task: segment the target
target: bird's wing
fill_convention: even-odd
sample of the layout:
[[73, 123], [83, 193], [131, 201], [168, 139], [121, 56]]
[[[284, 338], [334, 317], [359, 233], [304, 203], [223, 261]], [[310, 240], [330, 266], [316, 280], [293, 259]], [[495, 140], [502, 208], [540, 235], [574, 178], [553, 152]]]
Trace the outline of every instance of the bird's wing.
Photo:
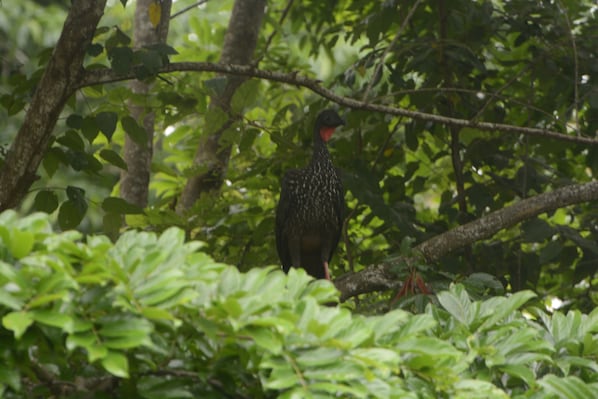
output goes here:
[[276, 220], [275, 224], [276, 232], [276, 241], [277, 251], [284, 270], [287, 273], [292, 264], [292, 260], [290, 250], [288, 246], [288, 238], [285, 232], [290, 213], [295, 206], [289, 186], [290, 181], [296, 176], [299, 171], [297, 170], [289, 170], [284, 176], [281, 183], [281, 191], [276, 213]]

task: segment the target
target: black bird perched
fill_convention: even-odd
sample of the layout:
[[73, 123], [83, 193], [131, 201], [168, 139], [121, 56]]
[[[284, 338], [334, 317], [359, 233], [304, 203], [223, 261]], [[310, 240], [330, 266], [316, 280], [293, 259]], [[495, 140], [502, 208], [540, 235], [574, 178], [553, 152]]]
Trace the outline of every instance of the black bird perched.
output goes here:
[[331, 279], [328, 266], [340, 237], [342, 225], [342, 216], [344, 205], [344, 192], [339, 175], [332, 162], [326, 145], [336, 128], [346, 122], [334, 111], [329, 109], [321, 112], [315, 122], [313, 152], [310, 164], [305, 168], [289, 170], [282, 179], [281, 192], [276, 214], [276, 239], [277, 249], [284, 271], [288, 272], [291, 266], [304, 268], [312, 277]]

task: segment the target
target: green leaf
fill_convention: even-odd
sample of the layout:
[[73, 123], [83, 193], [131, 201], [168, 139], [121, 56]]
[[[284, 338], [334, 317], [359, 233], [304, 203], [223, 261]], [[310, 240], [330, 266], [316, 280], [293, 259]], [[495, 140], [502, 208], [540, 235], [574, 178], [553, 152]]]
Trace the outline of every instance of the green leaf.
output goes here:
[[166, 380], [162, 378], [152, 376], [140, 377], [137, 387], [142, 398], [149, 399], [178, 399], [193, 398], [197, 397], [189, 391], [186, 386], [182, 385], [180, 381], [175, 379], [171, 380]]
[[469, 326], [475, 317], [476, 313], [474, 308], [474, 304], [470, 301], [469, 297], [462, 285], [459, 284], [452, 286], [450, 291], [442, 291], [437, 296], [439, 302], [453, 317], [466, 326]]
[[223, 93], [228, 81], [227, 77], [223, 76], [219, 76], [206, 80], [203, 83], [204, 87], [214, 95], [217, 96], [221, 95]]
[[531, 220], [527, 222], [522, 225], [523, 235], [524, 241], [529, 242], [542, 242], [554, 234], [554, 230], [545, 220], [536, 218]]
[[107, 197], [102, 203], [102, 208], [104, 211], [120, 215], [125, 214], [142, 214], [144, 210], [136, 205], [130, 203], [123, 199], [116, 197]]
[[28, 255], [31, 251], [33, 247], [34, 243], [34, 234], [29, 231], [24, 231], [16, 229], [13, 229], [11, 235], [9, 246], [10, 251], [13, 257], [20, 259]]
[[556, 395], [558, 398], [567, 399], [578, 399], [583, 398], [594, 399], [598, 398], [598, 393], [587, 385], [582, 380], [575, 376], [560, 377], [550, 374], [548, 374], [538, 381], [538, 384], [542, 386], [548, 394]]
[[282, 341], [280, 336], [271, 330], [267, 328], [257, 328], [249, 326], [242, 331], [244, 332], [253, 339], [256, 344], [264, 350], [270, 353], [275, 354], [280, 354], [282, 350]]
[[17, 310], [22, 308], [24, 304], [22, 300], [18, 299], [8, 292], [4, 290], [0, 290], [0, 305], [2, 305], [14, 310]]
[[520, 291], [506, 298], [495, 298], [500, 300], [499, 304], [491, 300], [482, 303], [480, 309], [482, 314], [488, 314], [492, 315], [478, 328], [481, 331], [494, 328], [497, 323], [510, 315], [531, 299], [537, 296], [536, 294], [531, 291], [527, 290], [525, 291]]
[[300, 365], [306, 368], [312, 368], [335, 364], [342, 361], [344, 351], [334, 348], [320, 347], [304, 351], [296, 358], [296, 362]]
[[97, 136], [99, 132], [99, 128], [95, 118], [91, 116], [86, 116], [83, 120], [81, 124], [81, 131], [83, 135], [88, 141], [91, 144]]
[[106, 356], [101, 359], [102, 366], [110, 373], [116, 377], [125, 378], [129, 378], [129, 367], [127, 358], [122, 353], [110, 351]]
[[2, 318], [2, 323], [5, 328], [9, 330], [13, 331], [15, 338], [17, 339], [21, 338], [28, 328], [34, 321], [30, 312], [20, 311], [9, 313]]
[[93, 346], [97, 341], [97, 335], [92, 331], [86, 331], [81, 333], [70, 334], [67, 338], [66, 343], [66, 348], [71, 351], [77, 347], [86, 348]]
[[131, 70], [133, 61], [133, 50], [128, 47], [113, 47], [108, 49], [108, 57], [110, 61], [112, 68], [116, 74], [121, 75], [127, 74]]
[[57, 170], [61, 161], [61, 155], [63, 155], [62, 151], [58, 147], [54, 147], [47, 151], [43, 160], [43, 166], [45, 170], [49, 177], [52, 177]]
[[3, 389], [2, 384], [4, 384], [12, 388], [15, 392], [19, 392], [21, 389], [21, 377], [18, 368], [10, 369], [6, 367], [2, 367], [0, 370], [0, 393]]
[[145, 319], [137, 318], [130, 316], [112, 316], [101, 321], [101, 327], [99, 330], [99, 334], [104, 337], [111, 337], [116, 338], [120, 337], [141, 336], [148, 336], [153, 330], [153, 325]]
[[163, 62], [168, 60], [162, 57], [157, 51], [145, 48], [138, 50], [134, 53], [135, 59], [141, 62], [143, 68], [136, 70], [136, 77], [142, 80], [154, 75], [158, 73], [160, 69], [163, 65]]
[[103, 217], [103, 229], [106, 234], [110, 235], [114, 235], [118, 234], [123, 222], [122, 215], [117, 214], [113, 213], [106, 213]]
[[[281, 390], [297, 386], [300, 384], [300, 379], [296, 372], [290, 367], [283, 367], [279, 366], [274, 368], [273, 368], [271, 373], [268, 379], [264, 385], [264, 388]], [[266, 365], [267, 364], [263, 364], [262, 367]]]
[[130, 116], [126, 116], [121, 119], [121, 123], [125, 131], [129, 136], [136, 144], [142, 148], [147, 148], [148, 144], [148, 136], [147, 132], [143, 127], [139, 125], [135, 119]]
[[128, 169], [127, 165], [123, 159], [114, 151], [107, 149], [102, 149], [99, 154], [102, 159], [115, 166], [126, 171]]
[[234, 113], [243, 114], [245, 109], [251, 105], [255, 104], [255, 98], [259, 97], [260, 79], [251, 79], [244, 82], [235, 92], [231, 101], [231, 107]]
[[85, 147], [83, 140], [77, 132], [73, 130], [68, 130], [62, 136], [58, 137], [56, 141], [61, 144], [75, 151], [84, 151]]
[[67, 117], [66, 121], [66, 125], [71, 128], [74, 129], [80, 129], [82, 125], [83, 119], [84, 118], [80, 115], [76, 114], [72, 114]]
[[253, 128], [249, 128], [244, 130], [243, 130], [241, 138], [239, 145], [239, 150], [242, 152], [248, 151], [252, 146], [255, 140], [258, 136], [260, 132], [258, 129]]
[[91, 56], [91, 57], [95, 57], [99, 55], [103, 52], [103, 47], [101, 44], [97, 43], [93, 43], [87, 47], [87, 54]]
[[72, 186], [67, 186], [66, 191], [68, 199], [73, 200], [71, 201], [78, 202], [85, 201], [85, 190], [82, 189], [78, 187]]
[[38, 192], [35, 198], [33, 206], [34, 210], [50, 213], [54, 212], [58, 207], [59, 203], [58, 202], [58, 197], [55, 192], [48, 190], [43, 190]]
[[72, 332], [74, 327], [73, 320], [70, 316], [62, 313], [51, 310], [36, 310], [31, 312], [31, 317], [36, 321], [40, 323], [55, 327], [61, 328], [64, 332]]
[[[78, 226], [81, 222], [84, 216], [87, 209], [87, 202], [80, 203], [72, 200], [67, 200], [61, 204], [59, 211], [58, 218], [58, 222], [61, 229], [64, 230], [72, 229]], [[84, 209], [82, 209], [82, 204], [84, 204]]]
[[118, 117], [115, 112], [101, 112], [96, 115], [96, 122], [99, 129], [104, 135], [110, 141], [116, 128]]
[[104, 346], [96, 343], [91, 345], [85, 347], [85, 348], [87, 352], [89, 361], [93, 362], [99, 359], [102, 359], [107, 356], [109, 352], [107, 348]]
[[106, 347], [110, 349], [129, 349], [136, 348], [142, 346], [151, 346], [151, 340], [146, 336], [133, 335], [116, 338], [111, 338], [103, 339], [102, 343]]

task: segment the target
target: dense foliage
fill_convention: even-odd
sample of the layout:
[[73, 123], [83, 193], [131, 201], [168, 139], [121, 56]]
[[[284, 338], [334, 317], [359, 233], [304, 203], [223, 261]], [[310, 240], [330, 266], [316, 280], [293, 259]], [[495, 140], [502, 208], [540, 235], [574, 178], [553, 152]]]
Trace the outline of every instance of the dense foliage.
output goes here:
[[[594, 181], [598, 170], [598, 125], [598, 11], [593, 0], [417, 0], [268, 1], [254, 56], [256, 69], [285, 74], [289, 81], [302, 76], [335, 95], [265, 78], [250, 78], [236, 90], [226, 112], [213, 104], [231, 79], [228, 75], [196, 70], [165, 72], [176, 62], [218, 62], [234, 1], [176, 0], [166, 43], [138, 48], [132, 40], [135, 1], [109, 1], [85, 58], [82, 75], [117, 73], [114, 82], [79, 86], [61, 111], [49, 146], [40, 152], [41, 166], [28, 178], [31, 185], [16, 211], [0, 213], [0, 397], [255, 398], [328, 398], [333, 396], [363, 398], [598, 398], [598, 202], [583, 201], [543, 213], [428, 262], [412, 250], [418, 244], [501, 209], [570, 184]], [[281, 177], [286, 170], [304, 165], [310, 157], [314, 115], [340, 99], [364, 102], [340, 110], [348, 123], [337, 131], [329, 146], [347, 191], [346, 225], [339, 254], [332, 261], [333, 277], [389, 263], [398, 286], [409, 274], [426, 283], [434, 294], [397, 297], [395, 292], [373, 292], [342, 304], [332, 283], [311, 280], [302, 272], [280, 273], [274, 246], [274, 212]], [[0, 175], [35, 95], [67, 15], [76, 2], [61, 0], [0, 2]], [[119, 197], [121, 174], [129, 168], [122, 151], [127, 139], [146, 147], [147, 127], [130, 111], [134, 106], [153, 116], [154, 137], [147, 208], [136, 206]], [[219, 130], [219, 151], [230, 151], [218, 189], [204, 192], [191, 209], [178, 209], [185, 184], [211, 166], [193, 161], [200, 142], [213, 136]], [[380, 111], [382, 106], [422, 112], [414, 119]], [[132, 76], [152, 86], [148, 94], [135, 93], [128, 80]], [[530, 135], [523, 127], [551, 130], [562, 135]], [[476, 122], [500, 123], [513, 129], [480, 129]], [[165, 18], [153, 9], [152, 24]]]
[[[399, 3], [349, 0], [334, 2], [298, 2], [279, 20], [285, 4], [278, 2], [269, 5], [256, 55], [261, 69], [300, 72], [319, 78], [337, 93], [359, 99], [453, 117], [552, 129], [565, 133], [593, 136], [598, 126], [598, 95], [595, 91], [598, 26], [592, 1], [469, 1]], [[134, 96], [126, 85], [114, 84], [84, 88], [68, 105], [57, 128], [55, 142], [45, 156], [38, 182], [22, 206], [24, 211], [38, 210], [56, 214], [59, 226], [117, 235], [125, 212], [129, 226], [162, 230], [176, 224], [207, 244], [213, 257], [245, 269], [277, 262], [273, 246], [273, 209], [284, 170], [304, 164], [309, 156], [311, 124], [316, 111], [330, 104], [304, 89], [253, 79], [240, 88], [231, 102], [234, 123], [224, 132], [222, 142], [233, 147], [221, 192], [203, 195], [190, 211], [180, 215], [173, 211], [187, 178], [202, 171], [191, 163], [199, 137], [213, 131], [229, 116], [209, 107], [210, 96], [222, 89], [225, 78], [179, 72], [157, 79], [149, 96]], [[337, 275], [389, 259], [407, 249], [405, 238], [416, 243], [519, 200], [571, 183], [588, 181], [596, 174], [596, 148], [519, 134], [491, 133], [354, 109], [346, 113], [348, 122], [333, 144], [333, 157], [343, 172], [349, 208], [346, 247], [334, 263]], [[595, 285], [597, 248], [596, 204], [582, 204], [541, 216], [442, 259], [431, 269], [422, 269], [428, 280], [445, 288], [450, 280], [471, 272], [486, 272], [498, 277], [508, 289], [534, 288], [544, 295], [566, 297], [585, 310], [596, 304]], [[168, 46], [133, 50], [130, 37], [133, 6], [109, 5], [88, 57], [87, 68], [107, 68], [123, 72], [138, 64], [140, 77], [148, 78], [169, 61], [215, 61], [218, 57], [232, 2], [208, 2], [199, 10], [183, 13], [171, 21]], [[61, 7], [45, 7], [43, 21], [37, 17], [39, 8], [27, 2], [0, 9], [2, 34], [17, 46], [2, 49], [7, 73], [2, 75], [2, 128], [5, 140], [11, 138], [38, 78], [49, 53], [43, 50], [65, 12]], [[143, 213], [114, 198], [119, 172], [127, 167], [120, 155], [125, 134], [141, 142], [143, 130], [122, 106], [126, 98], [156, 112], [156, 141], [152, 169], [150, 207]], [[30, 31], [16, 31], [12, 20], [27, 22]]]
[[185, 242], [183, 231], [174, 227], [160, 234], [128, 231], [113, 244], [106, 236], [93, 235], [84, 239], [77, 231], [53, 232], [47, 216], [39, 212], [20, 219], [14, 211], [0, 214], [0, 347], [0, 394], [7, 398], [34, 397], [220, 398], [227, 397], [270, 398], [328, 398], [337, 396], [363, 398], [598, 398], [598, 309], [587, 316], [577, 311], [549, 314], [529, 301], [536, 296], [529, 291], [474, 302], [460, 284], [438, 294], [438, 303], [428, 305], [424, 313], [416, 315], [398, 309], [379, 316], [362, 316], [340, 306], [329, 306], [339, 299], [332, 283], [312, 280], [302, 271], [292, 271], [288, 276], [271, 268], [257, 268], [242, 274], [235, 267], [217, 263], [199, 249], [204, 245], [195, 241]]

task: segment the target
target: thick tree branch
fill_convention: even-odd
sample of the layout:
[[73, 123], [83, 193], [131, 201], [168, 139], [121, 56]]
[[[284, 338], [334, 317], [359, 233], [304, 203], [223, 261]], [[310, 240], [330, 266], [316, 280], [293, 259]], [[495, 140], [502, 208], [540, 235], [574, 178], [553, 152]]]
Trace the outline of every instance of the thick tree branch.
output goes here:
[[[483, 131], [513, 133], [553, 139], [581, 144], [598, 145], [598, 140], [593, 138], [580, 136], [569, 135], [547, 129], [524, 127], [498, 123], [485, 122], [447, 117], [385, 105], [368, 103], [339, 95], [321, 85], [321, 81], [302, 76], [297, 73], [283, 73], [258, 69], [245, 65], [223, 64], [203, 62], [183, 62], [179, 63], [173, 63], [163, 68], [161, 72], [166, 73], [189, 71], [213, 72], [252, 77], [304, 87], [337, 104], [351, 108], [383, 113], [444, 124], [477, 129]], [[79, 86], [83, 87], [126, 80], [134, 78], [134, 72], [124, 75], [117, 75], [110, 69], [89, 71]]]
[[20, 129], [10, 148], [0, 173], [0, 211], [13, 207], [19, 204], [36, 178], [36, 172], [50, 142], [53, 130], [66, 101], [75, 91], [83, 74], [82, 63], [87, 49], [92, 40], [97, 25], [103, 13], [106, 0], [79, 0], [74, 1], [64, 24], [61, 35], [33, 96]]
[[[490, 237], [501, 230], [543, 213], [571, 205], [598, 200], [598, 181], [593, 181], [589, 183], [570, 185], [520, 201], [510, 206], [498, 210], [467, 224], [459, 226], [424, 242], [415, 247], [414, 251], [422, 256], [428, 262], [434, 262], [450, 252], [462, 247]], [[341, 299], [344, 300], [357, 295], [370, 292], [389, 289], [397, 285], [397, 279], [391, 270], [395, 262], [371, 266], [360, 272], [346, 274], [334, 281], [341, 294]], [[409, 261], [409, 259], [403, 259], [400, 261]]]
[[[221, 136], [233, 123], [234, 119], [230, 118], [214, 131], [206, 132], [202, 135], [194, 157], [193, 164], [207, 168], [207, 170], [188, 179], [177, 205], [177, 211], [181, 213], [187, 210], [192, 206], [202, 193], [219, 189], [222, 184], [230, 155], [231, 145], [221, 145]], [[233, 9], [225, 37], [220, 62], [226, 64], [234, 62], [247, 65], [251, 64], [266, 6], [266, 0], [236, 0]], [[230, 103], [234, 94], [241, 84], [247, 80], [247, 76], [237, 74], [228, 77], [226, 86], [223, 92], [211, 97], [210, 111], [218, 108], [226, 113], [230, 113]]]

